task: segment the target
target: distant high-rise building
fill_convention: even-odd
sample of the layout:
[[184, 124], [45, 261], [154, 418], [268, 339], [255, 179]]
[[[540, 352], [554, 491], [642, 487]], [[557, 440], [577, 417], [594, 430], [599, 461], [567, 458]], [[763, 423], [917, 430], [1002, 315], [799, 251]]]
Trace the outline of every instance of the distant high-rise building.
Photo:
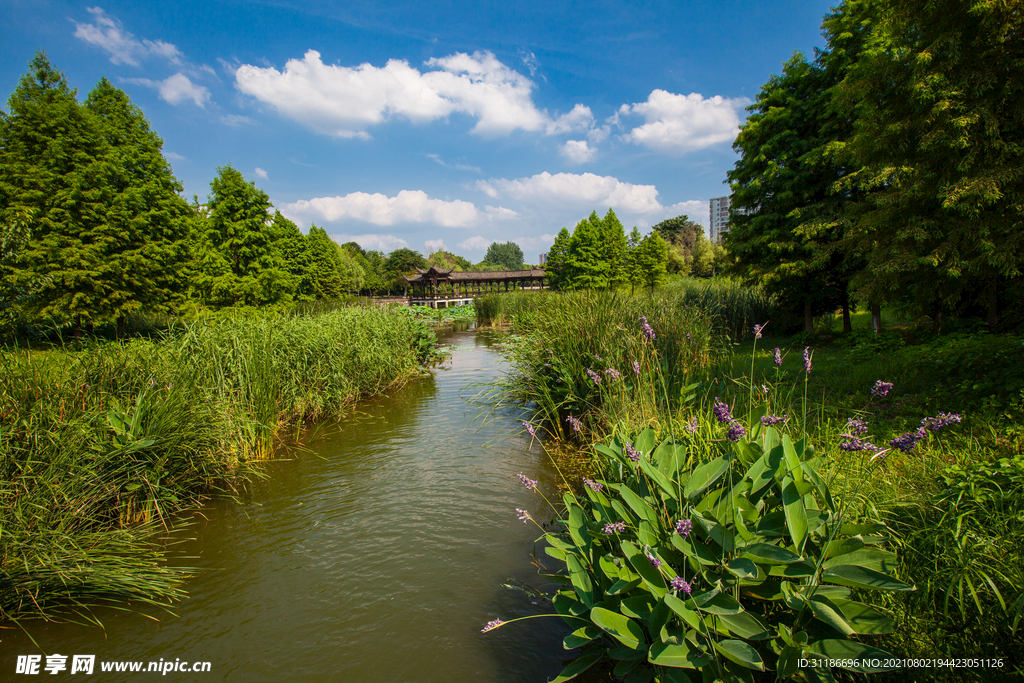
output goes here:
[[544, 265], [546, 264], [548, 254], [546, 251], [545, 253], [541, 253], [539, 257], [539, 265], [543, 266]]
[[722, 235], [729, 232], [729, 227], [728, 223], [729, 219], [730, 201], [730, 196], [724, 196], [709, 199], [709, 217], [710, 239], [712, 243], [721, 243], [722, 239]]

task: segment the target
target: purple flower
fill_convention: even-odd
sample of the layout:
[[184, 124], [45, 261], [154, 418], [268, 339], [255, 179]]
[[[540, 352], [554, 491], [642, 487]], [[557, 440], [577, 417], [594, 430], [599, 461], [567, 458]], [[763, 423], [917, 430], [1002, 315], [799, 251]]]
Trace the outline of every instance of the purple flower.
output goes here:
[[601, 359], [601, 357], [597, 354], [592, 354], [593, 358], [600, 361]]
[[722, 423], [731, 423], [734, 419], [728, 406], [717, 397], [716, 396], [713, 408], [713, 412], [716, 418]]
[[925, 427], [921, 427], [914, 431], [908, 432], [893, 439], [889, 442], [892, 447], [904, 452], [909, 452], [916, 446], [918, 442], [925, 438], [927, 434]]
[[631, 461], [635, 462], [639, 461], [640, 453], [636, 450], [632, 444], [626, 442], [624, 446], [625, 451], [627, 456]]
[[686, 424], [685, 427], [688, 431], [692, 433], [696, 433], [699, 429], [698, 417], [694, 416], [689, 423]]
[[854, 436], [859, 436], [867, 433], [868, 427], [864, 421], [858, 418], [849, 418], [847, 424], [847, 433]]
[[530, 423], [522, 420], [522, 425], [530, 436], [534, 437], [536, 433], [536, 428]]
[[584, 484], [594, 492], [599, 492], [603, 490], [603, 483], [595, 481], [585, 477], [583, 479]]
[[762, 339], [762, 331], [765, 325], [758, 324], [753, 325], [753, 332], [756, 339]]
[[592, 368], [588, 368], [586, 371], [587, 376], [592, 380], [595, 385], [600, 385], [602, 378], [595, 372], [594, 372]]
[[890, 382], [885, 382], [878, 379], [871, 390], [872, 394], [879, 397], [885, 397], [892, 389], [894, 385]]
[[870, 451], [879, 451], [881, 449], [870, 442], [870, 441], [851, 436], [839, 444], [839, 449], [850, 452], [867, 450]]
[[685, 338], [688, 340], [690, 340], [692, 337], [691, 333], [686, 333]]
[[524, 525], [530, 521], [534, 521], [530, 514], [526, 510], [520, 509], [516, 509], [517, 516], [519, 520], [524, 522]]
[[516, 475], [526, 488], [533, 490], [537, 490], [538, 482], [535, 480], [530, 479], [520, 472]]
[[640, 376], [640, 364], [637, 360], [633, 360], [631, 364], [634, 372], [636, 376]]
[[659, 567], [663, 564], [662, 560], [655, 556], [649, 551], [646, 554], [651, 564], [655, 567]]
[[616, 533], [624, 533], [626, 529], [625, 522], [621, 521], [616, 522], [608, 523], [604, 526], [603, 531], [604, 534], [609, 535]]
[[570, 425], [574, 433], [579, 433], [582, 428], [582, 422], [571, 414], [566, 418], [566, 422]]
[[691, 533], [693, 525], [691, 519], [681, 519], [677, 521], [675, 529], [677, 534], [685, 538]]
[[770, 426], [778, 424], [785, 422], [788, 418], [788, 414], [782, 416], [766, 415], [761, 418], [761, 423], [765, 426]]
[[811, 371], [812, 365], [812, 355], [809, 346], [803, 350], [804, 367], [806, 374], [809, 375]]
[[604, 371], [609, 377], [611, 382], [618, 381], [621, 377], [621, 373], [617, 370], [613, 368], [609, 368]]
[[554, 366], [550, 363], [546, 363], [545, 362], [544, 367], [549, 369], [553, 367]]
[[936, 432], [952, 424], [961, 422], [961, 415], [939, 412], [937, 417], [927, 417], [921, 420], [922, 427], [930, 431]]
[[655, 339], [656, 335], [653, 329], [649, 324], [646, 316], [642, 316], [638, 319], [642, 322], [642, 332], [647, 339], [651, 340]]
[[740, 438], [746, 434], [746, 431], [743, 425], [737, 420], [733, 420], [730, 424], [726, 437], [728, 441], [733, 443], [738, 442]]
[[773, 362], [777, 367], [781, 367], [782, 363], [782, 357], [780, 348], [776, 347], [773, 354]]
[[482, 633], [486, 633], [499, 627], [506, 623], [500, 619], [496, 619], [487, 623], [481, 631]]
[[692, 589], [691, 584], [686, 581], [680, 576], [675, 576], [670, 583], [672, 589], [677, 590], [687, 595], [691, 593]]

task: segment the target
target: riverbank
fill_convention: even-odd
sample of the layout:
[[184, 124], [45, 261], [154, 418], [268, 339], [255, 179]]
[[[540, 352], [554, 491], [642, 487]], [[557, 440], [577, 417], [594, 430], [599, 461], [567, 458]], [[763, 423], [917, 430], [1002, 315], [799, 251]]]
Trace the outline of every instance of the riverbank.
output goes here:
[[360, 398], [383, 392], [416, 376], [433, 357], [435, 336], [421, 321], [390, 311], [371, 308], [348, 308], [307, 315], [279, 316], [217, 316], [173, 328], [159, 339], [135, 339], [124, 343], [95, 341], [42, 350], [6, 348], [0, 355], [0, 565], [7, 579], [0, 586], [0, 621], [63, 618], [89, 620], [93, 606], [126, 604], [164, 608], [180, 597], [187, 568], [167, 566], [164, 547], [156, 539], [172, 527], [171, 517], [215, 491], [231, 493], [238, 481], [260, 474], [252, 463], [266, 458], [304, 422], [343, 412]]
[[[696, 489], [686, 482], [715, 463], [728, 463], [714, 473], [741, 481], [748, 467], [784, 435], [795, 445], [795, 461], [814, 468], [827, 490], [805, 492], [804, 505], [819, 521], [833, 515], [854, 524], [886, 524], [878, 541], [897, 561], [883, 563], [893, 593], [855, 593], [875, 606], [834, 610], [838, 620], [785, 620], [786, 604], [742, 601], [747, 611], [773, 626], [803, 624], [814, 638], [843, 639], [913, 658], [993, 657], [1001, 659], [1000, 675], [1022, 671], [1019, 625], [1024, 607], [1024, 464], [1020, 424], [1024, 411], [1024, 378], [1019, 360], [1022, 339], [1011, 335], [931, 335], [911, 327], [877, 337], [862, 332], [835, 336], [826, 349], [792, 339], [763, 337], [755, 342], [752, 324], [734, 343], [726, 335], [734, 324], [717, 317], [730, 307], [684, 306], [667, 291], [644, 298], [597, 292], [520, 299], [506, 321], [523, 334], [507, 349], [515, 368], [495, 394], [497, 402], [528, 407], [533, 413], [531, 428], [589, 454], [591, 486], [567, 500], [587, 511], [581, 519], [563, 519], [570, 530], [593, 513], [595, 520], [554, 543], [564, 558], [579, 552], [579, 566], [568, 565], [574, 595], [558, 611], [577, 616], [586, 587], [613, 604], [628, 593], [603, 580], [597, 555], [620, 548], [605, 541], [609, 524], [638, 547], [649, 547], [657, 560], [632, 562], [624, 540], [622, 566], [631, 565], [649, 588], [658, 581], [644, 572], [662, 561], [679, 572], [691, 564], [685, 585], [725, 589], [736, 579], [727, 566], [751, 540]], [[666, 649], [627, 644], [611, 632], [627, 625], [606, 628], [595, 621], [586, 637], [576, 640], [589, 664], [604, 661], [621, 674], [630, 668], [622, 662], [658, 659]], [[680, 514], [689, 520], [698, 539], [723, 552], [719, 575], [709, 557], [691, 555], [671, 537]], [[785, 508], [787, 541], [761, 539], [805, 557], [817, 557]], [[787, 644], [775, 636], [746, 642], [771, 669]], [[737, 661], [716, 649], [722, 636], [691, 640], [727, 669]], [[993, 671], [978, 669], [934, 673], [949, 680], [989, 680]], [[754, 529], [773, 508], [753, 498], [745, 521]], [[602, 634], [614, 646], [630, 648], [629, 656], [616, 660], [596, 646]], [[626, 444], [657, 470], [631, 471]], [[641, 612], [634, 623], [638, 633], [646, 633], [648, 613]], [[613, 515], [601, 511], [604, 498], [620, 506]], [[713, 536], [729, 532], [736, 553]], [[826, 652], [806, 645], [796, 649], [806, 655]], [[660, 569], [665, 586], [676, 573]], [[676, 461], [671, 442], [685, 447]], [[622, 494], [622, 486], [639, 492], [639, 498]], [[676, 489], [689, 489], [682, 507]], [[653, 525], [637, 527], [633, 514]], [[656, 586], [651, 595], [653, 609], [660, 598]], [[747, 495], [725, 489], [715, 495]], [[632, 618], [624, 602], [621, 619]], [[876, 626], [862, 622], [869, 612]]]

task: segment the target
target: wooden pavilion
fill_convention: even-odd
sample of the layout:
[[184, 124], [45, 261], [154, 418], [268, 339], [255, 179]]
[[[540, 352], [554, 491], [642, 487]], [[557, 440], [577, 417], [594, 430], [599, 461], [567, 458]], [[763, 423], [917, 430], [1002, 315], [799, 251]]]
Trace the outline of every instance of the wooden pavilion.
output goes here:
[[428, 269], [417, 269], [418, 273], [415, 277], [406, 277], [406, 294], [410, 304], [439, 308], [471, 303], [474, 297], [485, 294], [518, 290], [541, 290], [545, 288], [545, 271], [541, 269], [510, 271], [472, 272], [458, 272], [453, 269], [444, 269], [433, 266]]

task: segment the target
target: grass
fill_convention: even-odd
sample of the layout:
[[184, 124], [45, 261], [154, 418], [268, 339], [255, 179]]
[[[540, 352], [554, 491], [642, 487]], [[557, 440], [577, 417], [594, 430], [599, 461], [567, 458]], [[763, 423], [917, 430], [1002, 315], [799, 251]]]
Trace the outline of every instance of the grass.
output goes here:
[[308, 315], [216, 316], [175, 328], [158, 340], [137, 339], [124, 343], [96, 341], [39, 351], [7, 347], [0, 356], [0, 620], [17, 622], [32, 617], [89, 619], [95, 605], [133, 603], [165, 606], [182, 595], [181, 582], [188, 568], [170, 568], [162, 562], [167, 549], [157, 536], [171, 530], [175, 513], [195, 505], [211, 490], [225, 489], [254, 472], [251, 462], [267, 457], [298, 422], [341, 412], [361, 397], [382, 391], [416, 375], [432, 352], [434, 336], [421, 321], [378, 308], [349, 308]]
[[[727, 304], [737, 297], [697, 304], [690, 295], [671, 288], [640, 297], [611, 293], [525, 295], [494, 302], [495, 313], [521, 333], [508, 347], [514, 370], [494, 395], [498, 402], [517, 403], [533, 411], [533, 423], [546, 429], [559, 454], [616, 436], [632, 438], [644, 424], [656, 427], [659, 439], [695, 427], [700, 454], [719, 450], [726, 429], [712, 417], [712, 403], [719, 397], [748, 425], [762, 414], [787, 415], [790, 431], [807, 434], [827, 463], [825, 471], [837, 496], [860, 519], [881, 519], [888, 525], [892, 547], [899, 551], [898, 577], [917, 586], [917, 591], [889, 598], [886, 606], [899, 625], [880, 645], [905, 658], [1002, 657], [1003, 670], [929, 670], [935, 680], [983, 680], [1024, 673], [1024, 455], [1024, 369], [1021, 336], [960, 332], [939, 336], [906, 323], [877, 337], [866, 331], [867, 319], [855, 321], [854, 334], [832, 336], [828, 346], [813, 349], [811, 375], [803, 373], [803, 343], [790, 338], [764, 338], [754, 347], [751, 331], [735, 329], [739, 320], [750, 322], [745, 305]], [[870, 439], [880, 446], [919, 427], [921, 419], [942, 411], [962, 413], [963, 423], [929, 436], [908, 453], [892, 449], [879, 466], [868, 453], [840, 450], [849, 418], [861, 418], [870, 424]], [[642, 355], [643, 337], [637, 318], [646, 311], [654, 331], [657, 354]], [[587, 370], [603, 372], [607, 366], [622, 371], [623, 381], [594, 383]], [[872, 395], [871, 388], [878, 379], [894, 382], [894, 390], [885, 398]], [[626, 372], [632, 359], [640, 359], [644, 370], [638, 377]], [[568, 413], [581, 421], [580, 433], [565, 426]], [[778, 345], [785, 359], [775, 367], [772, 350]], [[692, 357], [677, 352], [695, 340]]]

